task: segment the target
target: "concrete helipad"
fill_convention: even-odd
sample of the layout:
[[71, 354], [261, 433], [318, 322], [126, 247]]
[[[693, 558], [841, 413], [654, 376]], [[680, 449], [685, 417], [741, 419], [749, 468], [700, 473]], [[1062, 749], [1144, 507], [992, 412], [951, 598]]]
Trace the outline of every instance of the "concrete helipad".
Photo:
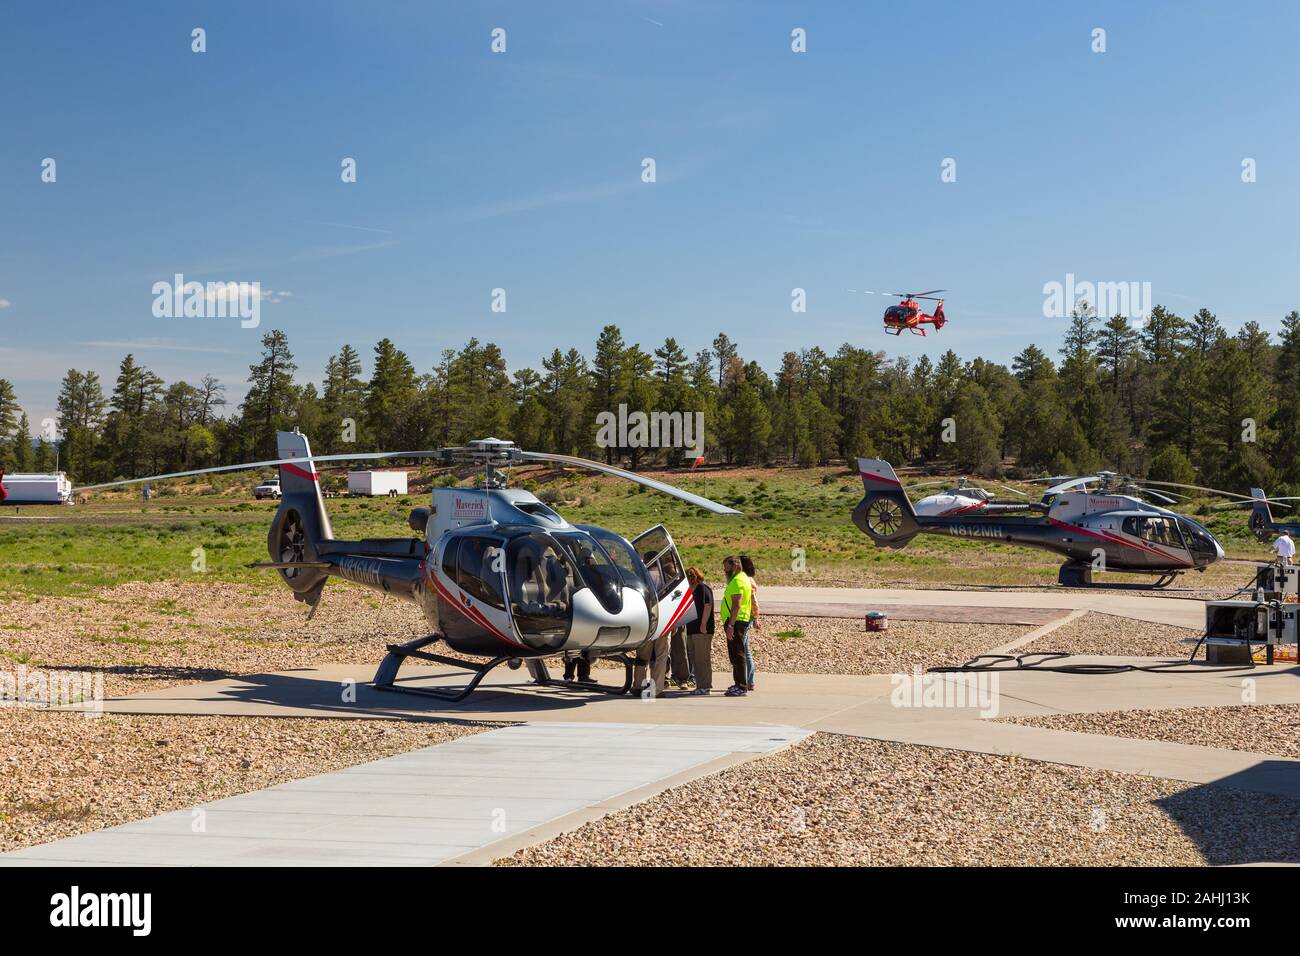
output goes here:
[[[857, 617], [866, 610], [889, 606], [899, 609], [939, 609], [952, 617], [925, 618], [911, 617], [925, 620], [966, 620], [991, 623], [1010, 623], [1015, 611], [1025, 612], [1023, 623], [1041, 624], [1063, 611], [1090, 610], [1150, 622], [1202, 629], [1205, 623], [1204, 602], [1195, 599], [1134, 594], [1116, 590], [1075, 591], [1062, 589], [1023, 591], [996, 589], [966, 590], [933, 590], [763, 586], [760, 590], [763, 607], [781, 606], [783, 613], [807, 613], [813, 616], [825, 616], [821, 609], [837, 604], [851, 612], [833, 616]], [[985, 621], [994, 612], [999, 616]]]
[[1, 855], [0, 866], [46, 865], [279, 866], [433, 865], [451, 862], [494, 846], [492, 856], [548, 836], [557, 820], [567, 828], [651, 796], [683, 776], [715, 771], [803, 738], [809, 732], [790, 727], [704, 726], [549, 722], [493, 730], [424, 749], [143, 820]]
[[[201, 806], [207, 830], [195, 834], [193, 812], [184, 811], [1, 856], [3, 865], [67, 862], [215, 864], [482, 863], [672, 786], [821, 731], [920, 745], [997, 754], [1300, 798], [1300, 760], [1212, 747], [1086, 734], [999, 722], [994, 718], [1114, 710], [1300, 703], [1300, 667], [1283, 665], [1228, 669], [1184, 665], [1175, 670], [1079, 675], [1027, 670], [957, 675], [879, 675], [759, 674], [759, 691], [743, 698], [673, 694], [657, 699], [608, 695], [562, 684], [535, 686], [524, 671], [494, 670], [472, 697], [458, 704], [374, 689], [372, 666], [333, 665], [179, 686], [104, 702], [110, 713], [306, 717], [330, 719], [463, 719], [519, 724], [412, 753]], [[1043, 632], [1090, 610], [1187, 627], [1204, 624], [1200, 601], [1108, 592], [865, 591], [766, 587], [765, 606], [865, 608], [890, 603], [909, 607], [1022, 611], [1050, 615]], [[981, 689], [987, 698], [936, 707], [906, 691], [910, 683]], [[465, 678], [446, 667], [403, 669], [406, 686], [449, 687]], [[1150, 659], [1076, 657], [1073, 662], [1154, 664]], [[600, 668], [596, 673], [610, 680], [622, 672]]]

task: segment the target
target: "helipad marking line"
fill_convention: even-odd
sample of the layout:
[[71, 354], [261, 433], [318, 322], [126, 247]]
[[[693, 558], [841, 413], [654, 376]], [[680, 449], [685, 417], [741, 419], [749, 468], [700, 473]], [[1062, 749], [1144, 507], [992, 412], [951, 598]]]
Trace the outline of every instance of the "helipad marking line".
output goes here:
[[[369, 763], [42, 845], [0, 855], [0, 866], [44, 865], [59, 862], [104, 865], [248, 865], [305, 866], [438, 864], [524, 833], [544, 831], [552, 822], [615, 806], [621, 796], [648, 792], [710, 771], [721, 762], [738, 761], [780, 749], [812, 733], [794, 726], [761, 726], [546, 722], [512, 725]], [[467, 758], [484, 771], [482, 776], [465, 772]], [[419, 762], [421, 774], [409, 773], [413, 760]]]
[[1073, 610], [1065, 616], [1041, 626], [1002, 646], [987, 652], [989, 654], [1008, 654], [1014, 650], [1027, 645], [1065, 625], [1074, 621], [1089, 613], [1088, 609], [1081, 608]]

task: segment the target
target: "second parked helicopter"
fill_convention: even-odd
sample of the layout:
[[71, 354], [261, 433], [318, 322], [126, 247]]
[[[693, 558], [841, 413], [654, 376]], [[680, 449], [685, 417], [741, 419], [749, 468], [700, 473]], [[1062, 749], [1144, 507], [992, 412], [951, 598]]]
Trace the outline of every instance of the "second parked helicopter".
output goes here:
[[866, 494], [852, 513], [852, 521], [879, 546], [902, 549], [919, 533], [941, 534], [1041, 548], [1065, 557], [1057, 579], [1062, 586], [1092, 587], [1095, 572], [1116, 571], [1152, 574], [1157, 577], [1154, 587], [1166, 586], [1187, 569], [1201, 571], [1224, 556], [1222, 546], [1206, 528], [1187, 517], [1145, 501], [1139, 494], [1173, 502], [1162, 493], [1142, 487], [1147, 484], [1193, 487], [1161, 482], [1140, 482], [1105, 472], [1053, 483], [1038, 502], [995, 502], [981, 489], [957, 489], [912, 503], [889, 462], [876, 459], [857, 459]]

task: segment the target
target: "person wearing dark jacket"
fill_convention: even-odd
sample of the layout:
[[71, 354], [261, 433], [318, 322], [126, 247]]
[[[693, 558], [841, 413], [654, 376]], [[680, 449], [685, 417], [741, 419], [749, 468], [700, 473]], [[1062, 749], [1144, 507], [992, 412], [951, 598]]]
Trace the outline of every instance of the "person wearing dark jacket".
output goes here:
[[692, 567], [687, 570], [687, 579], [692, 590], [696, 619], [687, 625], [686, 643], [696, 687], [692, 694], [699, 696], [708, 696], [711, 690], [712, 674], [712, 639], [715, 629], [714, 600], [713, 593], [698, 568]]

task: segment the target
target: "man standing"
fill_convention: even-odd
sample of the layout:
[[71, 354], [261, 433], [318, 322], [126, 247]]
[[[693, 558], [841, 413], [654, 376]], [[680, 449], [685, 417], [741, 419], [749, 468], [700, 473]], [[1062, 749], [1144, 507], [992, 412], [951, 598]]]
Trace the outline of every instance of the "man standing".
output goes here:
[[726, 692], [727, 697], [746, 696], [748, 680], [746, 659], [749, 641], [749, 629], [752, 612], [752, 581], [744, 574], [738, 557], [730, 556], [724, 560], [723, 569], [728, 581], [721, 607], [728, 652], [733, 672], [733, 684]]
[[687, 570], [688, 581], [692, 589], [696, 618], [687, 625], [687, 647], [696, 687], [692, 694], [706, 697], [711, 692], [712, 672], [711, 644], [715, 628], [713, 591], [705, 582], [698, 568], [692, 567]]
[[1272, 545], [1271, 548], [1277, 555], [1279, 560], [1282, 564], [1290, 564], [1296, 553], [1296, 549], [1294, 541], [1284, 529]]

